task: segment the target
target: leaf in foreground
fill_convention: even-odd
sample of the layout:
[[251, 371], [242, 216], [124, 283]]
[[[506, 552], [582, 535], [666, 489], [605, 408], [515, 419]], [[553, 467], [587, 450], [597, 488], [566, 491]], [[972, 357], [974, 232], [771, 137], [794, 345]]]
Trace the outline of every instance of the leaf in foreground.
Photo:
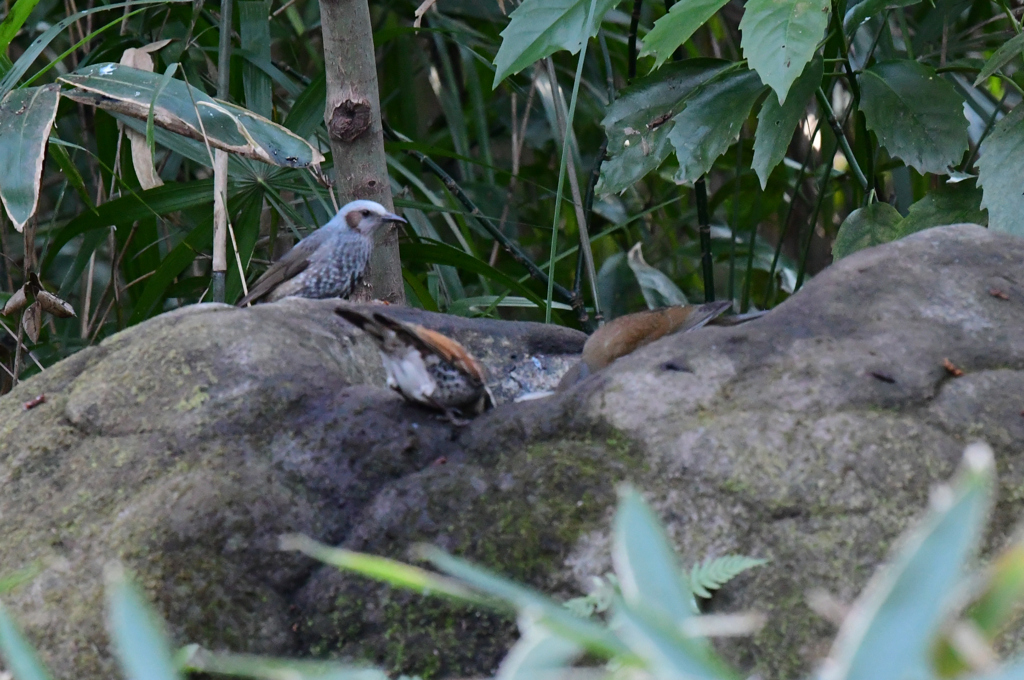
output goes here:
[[1021, 179], [1024, 175], [1024, 111], [1024, 105], [1018, 104], [1012, 111], [996, 124], [987, 139], [983, 142], [978, 162], [979, 174], [978, 182], [983, 188], [982, 208], [987, 208], [989, 213], [989, 229], [1024, 236], [1024, 221], [1020, 220], [1024, 212], [1024, 192], [1021, 185]]
[[896, 209], [887, 203], [877, 202], [851, 212], [841, 225], [832, 249], [833, 258], [837, 260], [847, 256], [859, 250], [895, 240], [901, 236], [897, 226], [903, 218]]
[[642, 252], [642, 243], [637, 242], [630, 250], [628, 254], [628, 265], [634, 274], [643, 294], [645, 301], [650, 309], [654, 309], [667, 306], [689, 304], [685, 295], [668, 276], [645, 261]]
[[7, 668], [16, 680], [50, 680], [51, 676], [38, 657], [35, 651], [25, 638], [3, 605], [0, 605], [0, 653]]
[[59, 87], [51, 84], [40, 87], [25, 88], [11, 91], [0, 103], [0, 138], [3, 142], [0, 146], [0, 198], [16, 230], [20, 232], [37, 209], [43, 165], [49, 134], [55, 118], [59, 101]]
[[120, 567], [109, 567], [107, 574], [108, 630], [125, 677], [129, 680], [180, 680], [163, 622], [134, 585], [130, 583]]
[[963, 101], [954, 88], [930, 67], [911, 60], [892, 60], [876, 64], [859, 75], [858, 80], [862, 89], [862, 107], [867, 127], [877, 135], [880, 144], [891, 154], [922, 173], [946, 174], [950, 166], [959, 161], [968, 146], [968, 122], [963, 113]]
[[931, 656], [936, 636], [950, 610], [955, 606], [956, 590], [963, 576], [964, 566], [974, 555], [981, 538], [993, 495], [994, 461], [991, 449], [982, 443], [966, 448], [961, 468], [951, 486], [940, 488], [933, 496], [930, 512], [923, 522], [900, 539], [890, 564], [876, 574], [851, 609], [840, 630], [821, 676], [822, 680], [893, 680], [931, 677]]
[[741, 44], [744, 56], [749, 62], [749, 66], [759, 74], [762, 81], [774, 90], [780, 104], [785, 104], [790, 88], [812, 59], [828, 23], [830, 0], [749, 0], [745, 5], [744, 14], [739, 27], [742, 33]]

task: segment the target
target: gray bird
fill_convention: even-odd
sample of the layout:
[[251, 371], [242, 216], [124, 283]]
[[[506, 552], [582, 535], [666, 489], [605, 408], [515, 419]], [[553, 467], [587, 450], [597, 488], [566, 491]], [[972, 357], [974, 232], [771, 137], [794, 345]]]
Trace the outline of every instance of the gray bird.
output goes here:
[[403, 218], [386, 210], [382, 205], [370, 200], [356, 200], [347, 204], [327, 223], [300, 241], [257, 280], [249, 292], [237, 304], [241, 306], [255, 302], [272, 302], [291, 296], [319, 299], [337, 297], [348, 298], [365, 271], [373, 249], [375, 230], [386, 222], [407, 222]]

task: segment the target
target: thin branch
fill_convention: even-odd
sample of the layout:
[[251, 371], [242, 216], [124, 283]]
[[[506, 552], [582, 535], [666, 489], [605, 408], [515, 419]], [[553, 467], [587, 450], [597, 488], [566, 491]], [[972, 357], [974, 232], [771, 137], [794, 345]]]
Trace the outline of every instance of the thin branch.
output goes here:
[[870, 191], [869, 183], [858, 163], [843, 129], [841, 125], [836, 118], [826, 95], [820, 86], [816, 92], [818, 102], [826, 116], [827, 121], [835, 136], [839, 145], [847, 159], [850, 168], [865, 194]]
[[703, 175], [694, 183], [699, 230], [705, 302], [711, 302], [715, 301], [713, 266], [711, 250], [710, 221], [705, 177]]
[[631, 80], [636, 77], [637, 47], [637, 36], [642, 5], [642, 0], [633, 0], [633, 6], [628, 39], [628, 79]]

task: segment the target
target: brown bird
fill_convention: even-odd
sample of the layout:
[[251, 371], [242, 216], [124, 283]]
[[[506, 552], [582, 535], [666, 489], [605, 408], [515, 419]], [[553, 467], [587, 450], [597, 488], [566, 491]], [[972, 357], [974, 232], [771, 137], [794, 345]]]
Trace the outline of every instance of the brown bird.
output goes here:
[[594, 373], [606, 367], [616, 360], [668, 334], [691, 331], [704, 326], [730, 308], [732, 303], [727, 300], [697, 305], [683, 305], [643, 311], [618, 317], [601, 327], [588, 338], [583, 348], [581, 360], [564, 375], [556, 390], [563, 391]]
[[357, 200], [347, 204], [327, 223], [301, 240], [279, 260], [271, 265], [255, 283], [249, 293], [238, 302], [238, 306], [260, 301], [273, 302], [289, 296], [313, 298], [349, 297], [366, 269], [374, 244], [374, 231], [387, 222], [406, 222], [404, 218], [389, 212], [375, 201]]
[[415, 324], [400, 322], [379, 312], [365, 313], [344, 307], [335, 309], [337, 314], [369, 335], [377, 344], [387, 376], [387, 384], [408, 400], [442, 411], [454, 424], [463, 425], [469, 422], [463, 417], [477, 415], [494, 406], [493, 397], [485, 382], [486, 377], [483, 367], [460, 343], [437, 332]]

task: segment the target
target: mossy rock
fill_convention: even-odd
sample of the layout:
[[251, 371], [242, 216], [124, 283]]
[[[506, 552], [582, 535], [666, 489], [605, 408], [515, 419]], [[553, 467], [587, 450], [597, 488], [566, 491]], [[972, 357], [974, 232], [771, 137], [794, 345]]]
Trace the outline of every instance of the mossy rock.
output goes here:
[[[1024, 403], [1024, 242], [968, 224], [932, 229], [843, 259], [756, 322], [666, 337], [551, 399], [501, 406], [459, 429], [387, 392], [374, 348], [332, 315], [332, 302], [290, 301], [243, 310], [208, 306], [164, 315], [72, 357], [0, 398], [0, 566], [10, 571], [40, 559], [43, 573], [5, 599], [60, 677], [101, 678], [113, 673], [102, 628], [102, 565], [115, 558], [127, 564], [169, 621], [176, 641], [235, 651], [366, 659], [395, 671], [460, 678], [492, 672], [516, 632], [510, 619], [390, 590], [277, 549], [278, 534], [298, 531], [333, 544], [406, 559], [417, 542], [433, 543], [560, 597], [577, 596], [610, 567], [608, 530], [618, 484], [627, 480], [645, 492], [687, 564], [731, 552], [771, 559], [721, 589], [709, 605], [716, 610], [758, 609], [771, 623], [751, 639], [724, 642], [720, 649], [741, 671], [768, 679], [803, 676], [826, 651], [834, 631], [806, 608], [805, 592], [820, 587], [849, 602], [856, 596], [898, 535], [922, 512], [931, 486], [949, 477], [966, 443], [984, 438], [996, 451], [1001, 490], [987, 549], [1000, 545], [1021, 513], [1024, 496]], [[504, 399], [554, 381], [583, 343], [581, 334], [532, 324], [458, 319], [391, 307], [388, 312], [451, 332], [482, 357]], [[47, 403], [25, 412], [20, 405], [42, 392]]]

